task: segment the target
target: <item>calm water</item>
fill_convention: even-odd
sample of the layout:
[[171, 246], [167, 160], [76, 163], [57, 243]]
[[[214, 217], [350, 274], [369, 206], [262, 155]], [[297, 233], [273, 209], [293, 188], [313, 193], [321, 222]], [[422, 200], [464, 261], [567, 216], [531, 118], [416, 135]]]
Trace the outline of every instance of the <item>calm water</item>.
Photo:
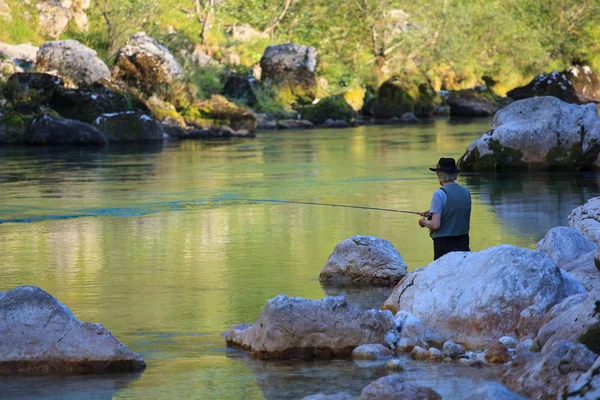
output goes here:
[[[300, 398], [310, 393], [348, 391], [357, 396], [366, 384], [388, 373], [384, 367], [343, 362], [262, 362], [225, 347], [220, 334], [237, 323], [254, 322], [266, 301], [280, 293], [314, 299], [345, 291], [321, 287], [316, 277], [336, 243], [355, 234], [375, 235], [393, 242], [411, 269], [426, 265], [432, 257], [431, 241], [414, 216], [362, 210], [242, 201], [237, 199], [279, 199], [313, 201], [422, 211], [428, 208], [431, 194], [439, 186], [429, 169], [442, 156], [460, 156], [470, 141], [489, 128], [491, 120], [472, 123], [437, 123], [410, 127], [369, 127], [352, 129], [261, 133], [256, 140], [171, 143], [152, 148], [113, 148], [101, 151], [29, 148], [0, 150], [0, 291], [27, 284], [39, 285], [62, 301], [83, 321], [100, 322], [125, 344], [144, 355], [149, 367], [142, 375], [64, 378], [0, 378], [0, 396], [27, 398], [106, 398], [133, 399], [162, 398], [255, 399]], [[553, 226], [565, 224], [569, 211], [600, 192], [598, 175], [555, 174], [463, 175], [460, 179], [473, 193], [472, 250], [480, 250], [503, 242], [531, 248]], [[497, 378], [499, 370], [409, 362], [406, 378], [437, 389], [446, 399], [459, 398], [481, 380]], [[380, 303], [388, 293], [348, 291], [350, 300], [363, 305]]]

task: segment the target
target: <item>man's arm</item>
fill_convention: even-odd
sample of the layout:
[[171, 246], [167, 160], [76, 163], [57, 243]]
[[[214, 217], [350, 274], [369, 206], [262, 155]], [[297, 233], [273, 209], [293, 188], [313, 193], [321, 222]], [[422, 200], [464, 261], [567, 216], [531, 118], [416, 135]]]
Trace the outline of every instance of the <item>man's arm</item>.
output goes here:
[[431, 230], [429, 231], [435, 231], [439, 229], [441, 224], [441, 213], [433, 213], [432, 216], [431, 220], [426, 220], [428, 219], [423, 218], [419, 220], [419, 224], [421, 227], [425, 227], [429, 229]]

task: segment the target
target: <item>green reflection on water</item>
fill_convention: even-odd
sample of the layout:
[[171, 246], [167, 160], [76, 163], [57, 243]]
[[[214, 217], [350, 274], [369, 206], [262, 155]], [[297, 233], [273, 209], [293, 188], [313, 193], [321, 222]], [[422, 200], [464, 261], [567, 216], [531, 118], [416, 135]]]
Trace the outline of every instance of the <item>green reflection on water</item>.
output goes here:
[[[442, 156], [459, 157], [470, 141], [489, 128], [490, 120], [467, 124], [452, 124], [444, 121], [409, 127], [369, 127], [344, 130], [263, 133], [256, 140], [227, 142], [182, 142], [133, 152], [129, 149], [59, 151], [55, 149], [4, 149], [0, 156], [0, 237], [3, 243], [0, 291], [24, 284], [39, 285], [65, 303], [81, 320], [100, 322], [133, 350], [143, 352], [149, 366], [145, 374], [114, 391], [114, 396], [126, 398], [262, 398], [265, 392], [253, 370], [235, 358], [227, 357], [220, 333], [238, 323], [253, 322], [267, 300], [281, 293], [315, 299], [325, 296], [316, 277], [336, 243], [354, 234], [375, 235], [393, 242], [411, 269], [426, 265], [432, 258], [431, 242], [425, 230], [418, 228], [416, 216], [349, 209], [286, 204], [239, 202], [237, 198], [304, 200], [423, 211], [428, 208], [432, 192], [439, 186], [429, 169]], [[563, 224], [569, 211], [597, 191], [597, 177], [525, 174], [506, 179], [496, 176], [469, 175], [460, 178], [473, 192], [472, 249], [477, 251], [503, 242], [532, 248], [551, 224]], [[27, 224], [7, 221], [41, 220]]]

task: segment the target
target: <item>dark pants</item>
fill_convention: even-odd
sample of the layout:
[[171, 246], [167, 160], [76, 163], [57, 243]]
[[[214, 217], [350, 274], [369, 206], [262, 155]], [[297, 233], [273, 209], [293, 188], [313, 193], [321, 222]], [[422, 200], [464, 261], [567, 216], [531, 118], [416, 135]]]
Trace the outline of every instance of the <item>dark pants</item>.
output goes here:
[[456, 236], [435, 238], [433, 239], [434, 247], [434, 260], [436, 260], [448, 253], [456, 251], [470, 251], [469, 244], [469, 234], [464, 234], [466, 235]]

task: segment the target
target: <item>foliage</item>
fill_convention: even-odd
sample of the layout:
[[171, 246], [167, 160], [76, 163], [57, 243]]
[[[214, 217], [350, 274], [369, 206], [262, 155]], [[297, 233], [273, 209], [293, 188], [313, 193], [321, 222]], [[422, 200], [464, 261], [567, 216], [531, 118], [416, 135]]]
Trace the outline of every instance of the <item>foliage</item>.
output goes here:
[[221, 93], [224, 83], [222, 77], [223, 71], [223, 67], [219, 66], [213, 66], [215, 67], [195, 68], [186, 68], [187, 79], [197, 88], [197, 97], [201, 99], [208, 99], [213, 95]]

